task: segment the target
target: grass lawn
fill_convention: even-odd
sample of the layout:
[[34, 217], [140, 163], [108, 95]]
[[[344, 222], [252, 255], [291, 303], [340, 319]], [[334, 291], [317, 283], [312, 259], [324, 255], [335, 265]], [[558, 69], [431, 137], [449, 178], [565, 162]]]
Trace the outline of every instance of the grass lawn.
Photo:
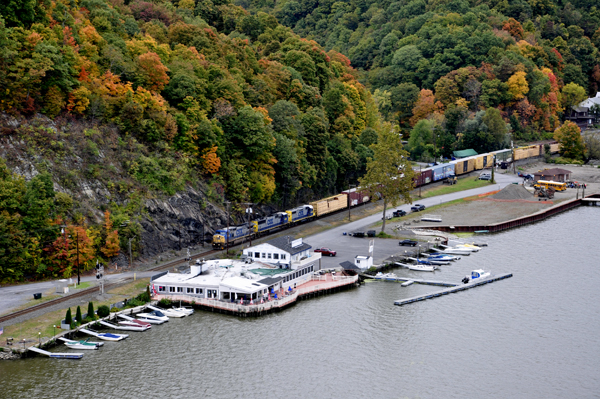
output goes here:
[[[55, 331], [57, 334], [61, 332], [60, 328], [53, 329], [53, 325], [60, 326], [60, 322], [65, 318], [67, 307], [58, 311], [47, 312], [40, 316], [20, 323], [4, 327], [3, 337], [10, 337], [14, 338], [14, 347], [18, 348], [22, 348], [22, 340], [26, 338], [26, 346], [30, 346], [36, 343], [41, 336], [42, 342], [50, 339]], [[146, 287], [149, 282], [149, 278], [143, 278], [120, 287], [106, 291], [111, 296], [107, 299], [102, 301], [92, 301], [95, 311], [102, 305], [109, 305], [123, 300], [132, 298], [145, 291]], [[87, 313], [88, 302], [80, 304], [82, 314]], [[75, 318], [77, 306], [71, 308], [72, 317]], [[21, 342], [19, 347], [16, 342]], [[79, 287], [83, 287], [83, 282]], [[28, 304], [25, 308], [32, 305]]]
[[[491, 182], [484, 180], [474, 179], [470, 177], [466, 178], [458, 179], [457, 183], [453, 185], [444, 185], [423, 190], [421, 198], [428, 198], [441, 195], [482, 187], [489, 185], [491, 186]], [[415, 196], [414, 201], [417, 202], [419, 198]]]

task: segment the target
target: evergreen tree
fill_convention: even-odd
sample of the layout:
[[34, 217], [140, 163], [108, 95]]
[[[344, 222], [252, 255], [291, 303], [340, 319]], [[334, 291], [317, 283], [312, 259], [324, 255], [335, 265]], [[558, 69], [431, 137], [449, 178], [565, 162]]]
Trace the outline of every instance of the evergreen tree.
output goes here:
[[65, 324], [66, 324], [70, 325], [72, 322], [72, 318], [71, 309], [69, 308], [66, 313], [65, 320]]
[[93, 302], [90, 301], [88, 304], [87, 316], [92, 319], [96, 318], [95, 317], [94, 312]]
[[82, 316], [80, 306], [77, 306], [76, 317], [76, 322], [81, 323], [83, 319], [82, 320]]

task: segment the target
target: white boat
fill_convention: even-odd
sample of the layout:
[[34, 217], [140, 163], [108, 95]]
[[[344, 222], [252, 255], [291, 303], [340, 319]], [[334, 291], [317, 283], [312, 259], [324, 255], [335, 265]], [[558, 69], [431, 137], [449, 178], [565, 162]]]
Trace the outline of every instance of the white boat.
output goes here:
[[431, 265], [446, 265], [450, 264], [450, 262], [446, 260], [436, 259], [425, 259], [408, 257], [408, 259], [412, 260], [418, 263], [418, 264]]
[[386, 273], [378, 272], [374, 277], [375, 279], [382, 280], [393, 280], [393, 281], [397, 280], [398, 277], [393, 273]]
[[161, 312], [166, 316], [170, 318], [173, 317], [177, 318], [181, 318], [189, 315], [189, 314], [179, 311], [172, 309], [164, 309], [155, 307], [151, 305], [146, 306], [150, 309]]
[[184, 307], [180, 305], [179, 307], [173, 307], [173, 310], [177, 310], [175, 311], [186, 313], [186, 315], [190, 315], [194, 313], [194, 309], [193, 309], [190, 307]]
[[103, 340], [110, 341], [119, 341], [125, 339], [130, 335], [127, 334], [121, 334], [103, 333], [99, 333], [95, 331], [82, 328], [78, 331], [94, 336]]
[[166, 320], [151, 320], [140, 318], [136, 318], [126, 315], [122, 314], [118, 314], [118, 317], [122, 319], [132, 321], [136, 321], [141, 323], [156, 324], [162, 324], [167, 321], [168, 321], [168, 317]]
[[152, 324], [145, 321], [144, 321], [128, 317], [129, 318], [123, 318], [123, 315], [119, 315], [117, 316], [124, 319], [118, 319], [118, 324], [122, 326], [131, 326], [136, 327], [134, 326], [142, 327], [146, 327], [150, 328]]
[[467, 246], [464, 244], [460, 244], [454, 247], [447, 246], [442, 244], [439, 245], [443, 248], [444, 248], [444, 251], [456, 250], [468, 252], [477, 252], [479, 251], [479, 247]]
[[437, 268], [437, 266], [433, 265], [426, 265], [420, 264], [412, 265], [408, 264], [410, 265], [406, 265], [409, 269], [410, 270], [417, 271], [432, 272], [436, 270]]
[[165, 315], [162, 312], [153, 310], [152, 312], [139, 313], [136, 315], [139, 320], [153, 324], [162, 324], [169, 321], [169, 318]]
[[414, 265], [410, 264], [405, 264], [398, 262], [393, 262], [397, 265], [405, 267], [409, 269], [410, 270], [417, 271], [432, 272], [436, 270], [438, 266], [432, 265], [428, 265], [418, 264]]
[[459, 248], [464, 248], [472, 251], [473, 252], [478, 252], [481, 248], [477, 246], [470, 244], [459, 244], [454, 247]]
[[473, 270], [470, 275], [465, 276], [462, 281], [463, 283], [468, 284], [466, 283], [482, 280], [487, 278], [490, 277], [491, 273], [487, 272], [482, 269], [476, 269], [478, 270]]
[[131, 331], [135, 331], [139, 332], [148, 330], [152, 326], [148, 323], [142, 326], [137, 324], [135, 325], [119, 325], [121, 324], [116, 325], [102, 320], [100, 320], [99, 323], [107, 327], [119, 330]]
[[460, 249], [447, 247], [441, 250], [434, 248], [430, 249], [437, 253], [454, 255], [469, 256], [473, 252], [465, 249]]
[[432, 254], [427, 257], [427, 260], [449, 261], [453, 261], [460, 260], [460, 256], [455, 256], [447, 254]]
[[82, 340], [76, 341], [68, 339], [63, 337], [59, 337], [60, 340], [64, 342], [67, 347], [71, 349], [86, 350], [97, 350], [101, 346], [105, 344], [101, 342], [91, 342], [87, 340]]

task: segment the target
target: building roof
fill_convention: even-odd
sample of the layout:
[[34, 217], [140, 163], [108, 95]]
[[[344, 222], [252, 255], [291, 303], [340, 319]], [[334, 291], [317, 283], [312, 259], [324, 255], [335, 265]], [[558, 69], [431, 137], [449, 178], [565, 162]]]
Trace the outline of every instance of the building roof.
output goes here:
[[354, 270], [361, 271], [361, 269], [354, 264], [348, 261], [343, 261], [345, 262], [340, 263], [340, 267], [341, 266], [346, 270]]
[[573, 173], [571, 171], [559, 168], [553, 168], [551, 169], [547, 169], [534, 173], [534, 175], [547, 176], [565, 175]]
[[453, 151], [454, 158], [463, 158], [473, 156], [478, 154], [475, 150], [471, 149], [465, 149], [467, 150]]
[[225, 278], [220, 284], [220, 290], [227, 289], [237, 292], [247, 294], [251, 294], [255, 292], [261, 291], [268, 288], [265, 284], [258, 282], [254, 280], [247, 279], [242, 277], [235, 276], [233, 277]]
[[303, 242], [301, 245], [294, 247], [293, 248], [291, 244], [296, 240], [291, 236], [286, 236], [282, 237], [276, 238], [266, 242], [269, 244], [293, 255], [312, 248], [310, 245]]
[[282, 277], [268, 277], [258, 281], [260, 283], [269, 286], [277, 283], [282, 280]]

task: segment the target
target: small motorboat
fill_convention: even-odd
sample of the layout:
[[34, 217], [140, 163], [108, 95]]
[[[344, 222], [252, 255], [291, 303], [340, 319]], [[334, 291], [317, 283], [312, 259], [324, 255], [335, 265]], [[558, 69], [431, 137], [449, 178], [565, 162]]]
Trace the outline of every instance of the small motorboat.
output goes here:
[[91, 342], [87, 340], [82, 340], [76, 341], [72, 340], [62, 337], [58, 338], [70, 349], [85, 350], [97, 350], [99, 347], [105, 344], [101, 342]]
[[441, 260], [454, 261], [462, 259], [459, 257], [461, 256], [455, 256], [447, 254], [441, 254], [437, 253], [439, 254], [432, 254], [428, 255], [427, 259], [430, 260]]
[[398, 262], [394, 262], [395, 264], [409, 269], [410, 270], [418, 271], [431, 272], [435, 271], [437, 268], [437, 266], [433, 265], [415, 264], [417, 265], [409, 264], [405, 264]]
[[179, 307], [173, 307], [173, 310], [177, 310], [175, 311], [186, 313], [188, 316], [194, 313], [194, 309], [193, 309], [190, 307], [184, 307], [180, 305]]
[[130, 336], [127, 334], [119, 334], [105, 333], [101, 333], [91, 330], [82, 328], [78, 331], [80, 331], [89, 335], [91, 335], [106, 341], [119, 341], [127, 338]]
[[181, 318], [189, 315], [188, 313], [171, 309], [164, 309], [155, 307], [151, 305], [146, 306], [155, 311], [159, 311], [163, 313], [166, 316], [170, 318], [173, 317], [177, 318]]
[[451, 263], [448, 261], [438, 259], [434, 259], [428, 260], [430, 259], [413, 258], [409, 257], [408, 259], [412, 260], [418, 263], [418, 264], [431, 265], [447, 265]]
[[434, 248], [431, 249], [436, 253], [453, 255], [469, 256], [473, 251], [468, 250], [464, 248], [457, 248], [445, 247], [445, 248], [441, 250]]
[[127, 325], [117, 324], [116, 325], [102, 320], [100, 320], [99, 323], [107, 327], [112, 328], [118, 330], [135, 331], [142, 332], [140, 331], [145, 331], [151, 328], [151, 325], [148, 323], [144, 323], [144, 325], [142, 325], [135, 323]]
[[161, 324], [166, 322], [169, 321], [169, 317], [168, 317], [160, 311], [152, 310], [154, 311], [143, 313], [139, 313], [136, 315], [139, 320], [150, 323], [151, 324]]
[[482, 269], [476, 269], [478, 270], [473, 270], [470, 275], [465, 276], [462, 281], [465, 284], [476, 281], [482, 280], [487, 278], [490, 277], [491, 273], [487, 272]]
[[117, 316], [124, 319], [118, 319], [118, 324], [122, 326], [146, 327], [149, 328], [151, 327], [151, 323], [144, 321], [128, 317], [129, 318], [123, 318], [123, 315], [119, 315]]

